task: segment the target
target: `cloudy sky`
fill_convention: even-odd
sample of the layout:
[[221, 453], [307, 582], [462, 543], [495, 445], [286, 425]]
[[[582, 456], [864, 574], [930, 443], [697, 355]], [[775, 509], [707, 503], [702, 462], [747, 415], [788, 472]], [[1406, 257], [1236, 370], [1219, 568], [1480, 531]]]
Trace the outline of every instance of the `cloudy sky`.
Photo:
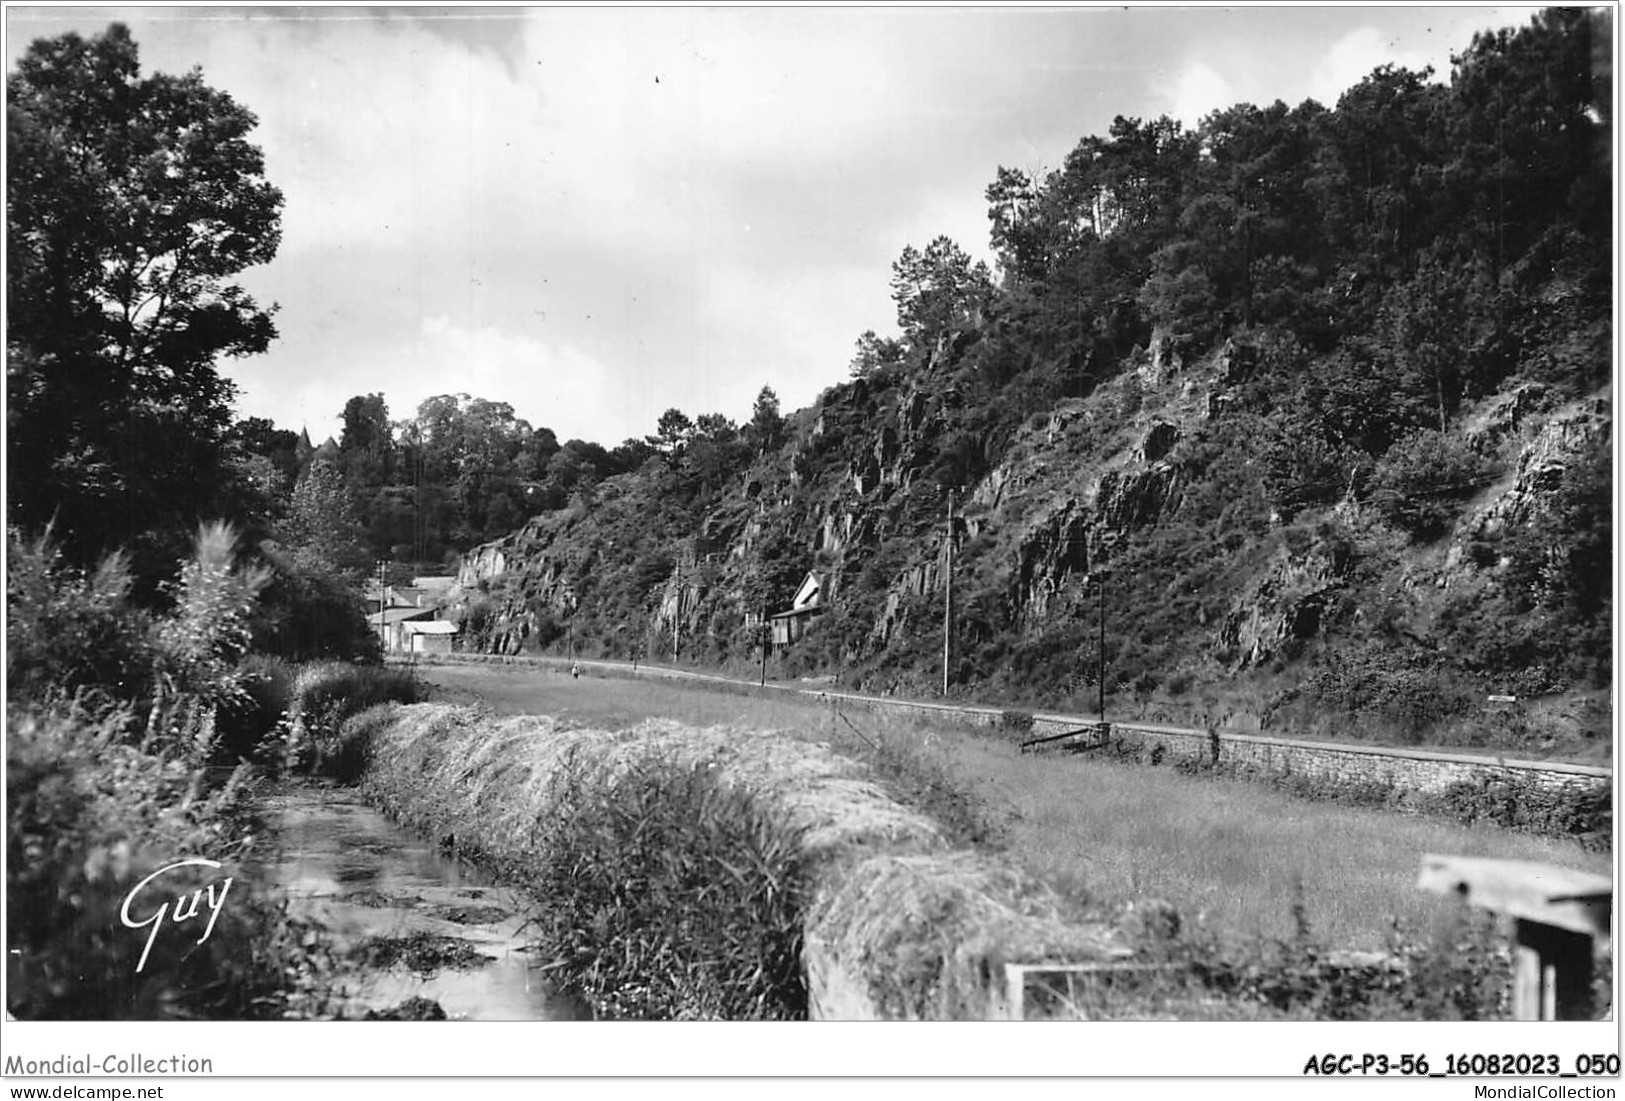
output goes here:
[[193, 68], [257, 114], [269, 179], [285, 192], [284, 239], [276, 261], [241, 277], [262, 303], [278, 302], [280, 338], [267, 355], [224, 365], [241, 390], [238, 411], [326, 437], [349, 396], [382, 391], [397, 418], [431, 395], [463, 392], [508, 403], [534, 425], [607, 444], [650, 432], [666, 407], [746, 419], [758, 390], [771, 384], [789, 411], [841, 379], [862, 330], [896, 331], [887, 279], [900, 249], [946, 232], [972, 253], [987, 255], [984, 189], [1001, 164], [1037, 172], [1058, 164], [1082, 136], [1105, 132], [1113, 117], [1172, 115], [1191, 127], [1209, 110], [1239, 102], [1335, 100], [1377, 64], [1432, 65], [1443, 75], [1476, 29], [1525, 24], [1535, 7], [1391, 7], [727, 8], [313, 7], [7, 8], [8, 66], [36, 37], [129, 24], [146, 72]]

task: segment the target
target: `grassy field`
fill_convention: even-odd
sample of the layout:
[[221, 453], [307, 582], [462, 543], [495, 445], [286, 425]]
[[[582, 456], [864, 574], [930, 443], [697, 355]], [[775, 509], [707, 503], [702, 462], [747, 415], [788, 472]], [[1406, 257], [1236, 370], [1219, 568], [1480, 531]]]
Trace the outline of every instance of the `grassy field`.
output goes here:
[[[453, 698], [477, 697], [499, 712], [548, 714], [588, 727], [617, 729], [657, 715], [691, 724], [779, 730], [854, 754], [873, 754], [874, 744], [914, 761], [913, 775], [941, 773], [966, 794], [1008, 858], [1105, 911], [1153, 897], [1173, 904], [1186, 924], [1231, 937], [1289, 937], [1297, 931], [1296, 903], [1319, 943], [1342, 948], [1380, 949], [1395, 920], [1422, 934], [1447, 922], [1457, 905], [1416, 889], [1421, 855], [1430, 852], [1535, 860], [1609, 874], [1612, 855], [1583, 851], [1578, 845], [1485, 827], [1463, 827], [1433, 819], [1309, 802], [1258, 785], [1081, 758], [1021, 755], [1013, 745], [957, 725], [856, 711], [845, 714], [801, 699], [733, 695], [657, 682], [568, 676], [538, 668], [447, 666], [424, 668], [423, 676]], [[942, 798], [916, 783], [915, 790], [897, 792], [907, 802]]]

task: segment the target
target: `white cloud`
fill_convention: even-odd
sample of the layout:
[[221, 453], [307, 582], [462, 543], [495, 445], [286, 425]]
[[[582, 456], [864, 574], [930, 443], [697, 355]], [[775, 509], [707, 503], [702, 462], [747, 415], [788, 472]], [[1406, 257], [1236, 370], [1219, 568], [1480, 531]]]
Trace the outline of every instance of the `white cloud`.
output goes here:
[[840, 17], [765, 19], [746, 10], [520, 10], [515, 65], [492, 52], [462, 48], [412, 22], [383, 21], [348, 24], [341, 57], [316, 58], [286, 73], [304, 28], [271, 26], [255, 77], [269, 172], [288, 192], [284, 252], [390, 239], [420, 246], [462, 234], [477, 240], [519, 233], [549, 245], [591, 241], [596, 248], [655, 252], [708, 246], [697, 235], [737, 233], [719, 206], [728, 197], [714, 182], [765, 165], [799, 165], [808, 176], [830, 173], [891, 137], [892, 113], [873, 110], [877, 102], [904, 110], [930, 89], [896, 85], [867, 39], [843, 33]]
[[1315, 67], [1308, 80], [1308, 95], [1329, 107], [1335, 106], [1343, 93], [1369, 75], [1374, 69], [1386, 64], [1419, 71], [1431, 64], [1435, 69], [1434, 79], [1447, 79], [1449, 74], [1448, 57], [1441, 64], [1438, 57], [1423, 49], [1398, 50], [1385, 33], [1374, 27], [1356, 28], [1339, 39]]
[[1457, 8], [1436, 10], [1426, 26], [1404, 32], [1367, 25], [1347, 31], [1329, 48], [1308, 77], [1308, 95], [1333, 108], [1342, 94], [1378, 67], [1385, 64], [1417, 71], [1432, 67], [1434, 82], [1449, 82], [1452, 70], [1451, 54], [1466, 51], [1475, 32], [1525, 25], [1538, 9], [1534, 7]]
[[[1279, 99], [1292, 107], [1311, 97], [1327, 107], [1334, 107], [1344, 92], [1384, 64], [1418, 71], [1431, 66], [1434, 81], [1448, 81], [1451, 70], [1450, 54], [1467, 48], [1475, 31], [1526, 23], [1534, 8], [1422, 8], [1418, 7], [1400, 20], [1356, 24], [1332, 38], [1306, 30], [1301, 23], [1282, 28], [1274, 38], [1252, 31], [1244, 41], [1226, 23], [1215, 24], [1214, 32], [1184, 58], [1170, 80], [1152, 81], [1152, 113], [1165, 112], [1194, 129], [1209, 112], [1243, 102], [1264, 105]], [[1305, 9], [1290, 9], [1291, 14], [1303, 16]], [[1360, 18], [1372, 18], [1371, 13], [1358, 12]]]
[[1226, 78], [1204, 63], [1197, 61], [1189, 64], [1182, 70], [1174, 86], [1164, 93], [1170, 105], [1168, 113], [1187, 129], [1196, 129], [1204, 117], [1213, 111], [1232, 106], [1242, 98]]
[[338, 416], [348, 398], [358, 394], [383, 392], [393, 419], [410, 418], [423, 400], [436, 395], [463, 393], [511, 404], [516, 414], [536, 427], [552, 427], [563, 440], [571, 435], [613, 444], [626, 436], [627, 402], [634, 392], [595, 356], [569, 343], [550, 343], [528, 335], [507, 333], [491, 326], [465, 327], [440, 314], [423, 318], [415, 331], [403, 339], [360, 350], [352, 349], [341, 370], [303, 371], [293, 380], [228, 365], [228, 372], [243, 390], [239, 405], [243, 415], [269, 416], [283, 427], [308, 427], [315, 441], [338, 431]]
[[466, 328], [443, 316], [423, 318], [418, 334], [390, 374], [389, 389], [399, 416], [409, 415], [425, 398], [446, 393], [465, 393], [511, 403], [517, 415], [538, 427], [571, 425], [566, 434], [592, 439], [620, 439], [611, 435], [620, 419], [609, 372], [596, 358], [569, 344], [552, 345], [528, 336], [505, 333], [493, 327]]
[[[941, 208], [871, 167], [895, 155], [896, 112], [923, 108], [936, 91], [916, 75], [905, 87], [843, 13], [766, 15], [746, 10], [522, 10], [508, 52], [473, 49], [417, 23], [394, 19], [345, 24], [342, 42], [299, 67], [286, 65], [310, 25], [273, 22], [258, 27], [265, 48], [232, 56], [242, 99], [259, 107], [268, 173], [287, 193], [279, 274], [251, 279], [262, 298], [282, 300], [284, 338], [271, 354], [310, 370], [317, 361], [341, 362], [307, 332], [317, 312], [368, 316], [372, 335], [438, 318], [413, 351], [415, 371], [461, 377], [455, 388], [524, 406], [524, 377], [470, 365], [530, 361], [580, 367], [566, 352], [589, 358], [610, 382], [599, 399], [578, 390], [564, 409], [532, 408], [522, 415], [567, 434], [602, 433], [607, 441], [650, 430], [664, 407], [744, 415], [763, 382], [810, 399], [820, 386], [794, 384], [792, 373], [827, 383], [839, 378], [860, 325], [840, 320], [866, 313], [849, 292], [855, 266], [871, 272], [869, 312], [888, 318], [887, 266], [905, 241], [874, 210], [899, 207], [913, 232], [921, 214]], [[978, 179], [960, 189], [967, 200], [928, 233], [973, 231], [968, 248], [986, 244]], [[351, 394], [382, 388], [401, 416], [426, 392], [397, 373], [347, 383], [332, 412]], [[617, 408], [614, 422], [580, 409]], [[930, 124], [951, 130], [951, 114]], [[358, 357], [341, 361], [348, 377]]]
[[[1297, 102], [1313, 92], [1329, 102], [1377, 63], [1463, 48], [1475, 27], [1522, 21], [1484, 8], [1302, 15], [1296, 23], [1242, 9], [1004, 13], [958, 9], [561, 8], [127, 9], [147, 70], [183, 71], [193, 65], [258, 115], [268, 177], [287, 194], [279, 259], [243, 277], [261, 302], [280, 301], [280, 337], [267, 355], [227, 366], [245, 393], [240, 410], [325, 435], [351, 395], [382, 390], [398, 418], [430, 394], [462, 391], [509, 402], [530, 422], [609, 443], [650, 430], [665, 407], [743, 417], [764, 381], [792, 408], [842, 377], [858, 332], [892, 328], [888, 267], [903, 247], [946, 233], [975, 255], [986, 257], [985, 187], [998, 165], [1052, 167], [1084, 133], [1104, 133], [1111, 116], [1172, 114], [1194, 127], [1207, 112], [1240, 100]], [[105, 26], [106, 13], [61, 15], [42, 9], [23, 33]], [[1363, 24], [1394, 26], [1385, 40]]]

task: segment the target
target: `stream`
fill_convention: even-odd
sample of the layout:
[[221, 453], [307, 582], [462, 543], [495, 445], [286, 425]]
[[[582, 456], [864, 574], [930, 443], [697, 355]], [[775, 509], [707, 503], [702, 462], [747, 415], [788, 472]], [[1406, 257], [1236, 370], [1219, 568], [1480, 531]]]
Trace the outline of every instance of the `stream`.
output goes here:
[[483, 873], [444, 855], [371, 807], [352, 789], [306, 782], [280, 787], [262, 799], [261, 809], [270, 835], [263, 856], [251, 870], [255, 881], [288, 894], [292, 916], [321, 923], [333, 954], [349, 965], [341, 978], [343, 1015], [352, 1020], [372, 1012], [386, 1014], [411, 998], [432, 999], [450, 1019], [502, 1021], [571, 1019], [582, 1015], [569, 1000], [550, 996], [522, 931], [526, 909], [517, 893], [497, 885]]

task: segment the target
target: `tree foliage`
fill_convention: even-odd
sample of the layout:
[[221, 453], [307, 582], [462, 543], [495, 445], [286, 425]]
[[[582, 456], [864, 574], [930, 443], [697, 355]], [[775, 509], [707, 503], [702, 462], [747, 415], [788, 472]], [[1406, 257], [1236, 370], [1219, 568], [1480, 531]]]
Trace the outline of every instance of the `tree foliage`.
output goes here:
[[207, 86], [199, 73], [141, 75], [136, 45], [123, 25], [86, 40], [74, 33], [33, 42], [8, 78], [8, 406], [10, 522], [35, 530], [53, 519], [65, 553], [83, 563], [116, 546], [130, 545], [137, 573], [155, 577], [174, 559], [180, 532], [221, 504], [231, 474], [223, 459], [233, 387], [217, 371], [218, 358], [262, 352], [276, 333], [270, 317], [231, 277], [274, 256], [280, 239], [281, 193], [264, 178], [261, 151], [247, 139], [256, 117], [225, 93]]
[[909, 244], [892, 266], [892, 296], [896, 305], [898, 324], [908, 344], [916, 349], [927, 349], [940, 337], [950, 331], [965, 328], [978, 319], [992, 291], [991, 277], [986, 265], [978, 260], [973, 264], [968, 254], [947, 236], [938, 236], [921, 252]]
[[1482, 490], [1488, 481], [1489, 464], [1459, 437], [1431, 429], [1423, 429], [1395, 443], [1377, 464], [1372, 482], [1372, 497], [1379, 513], [1396, 526], [1422, 541], [1444, 534], [1462, 501]]
[[753, 404], [752, 417], [748, 430], [752, 440], [759, 450], [775, 450], [783, 440], [784, 422], [778, 397], [771, 386], [764, 386]]
[[310, 564], [342, 573], [361, 574], [371, 564], [361, 541], [362, 530], [351, 492], [336, 468], [326, 460], [318, 459], [312, 462], [294, 489], [285, 528], [286, 539], [297, 557]]

